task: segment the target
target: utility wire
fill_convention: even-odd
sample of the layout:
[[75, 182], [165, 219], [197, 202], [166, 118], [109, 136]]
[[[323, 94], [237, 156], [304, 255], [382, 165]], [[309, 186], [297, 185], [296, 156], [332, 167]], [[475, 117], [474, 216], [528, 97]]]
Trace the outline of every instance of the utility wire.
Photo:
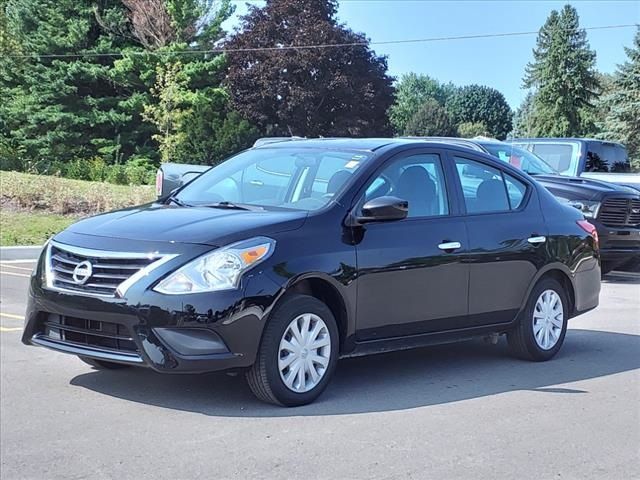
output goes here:
[[[512, 37], [538, 34], [538, 31], [527, 31], [523, 32], [515, 32], [484, 34], [437, 37], [426, 38], [382, 41], [367, 41], [329, 44], [295, 45], [284, 45], [268, 47], [228, 48], [218, 48], [199, 50], [167, 51], [137, 51], [115, 52], [95, 52], [64, 54], [10, 54], [5, 57], [18, 58], [36, 58], [40, 59], [55, 58], [98, 57], [115, 57], [133, 55], [144, 56], [149, 55], [164, 56], [233, 53], [268, 51], [282, 51], [335, 48], [383, 45], [394, 45], [416, 43], [424, 43], [461, 40], [492, 38]], [[579, 30], [604, 30], [639, 27], [640, 24], [627, 24], [585, 27]]]

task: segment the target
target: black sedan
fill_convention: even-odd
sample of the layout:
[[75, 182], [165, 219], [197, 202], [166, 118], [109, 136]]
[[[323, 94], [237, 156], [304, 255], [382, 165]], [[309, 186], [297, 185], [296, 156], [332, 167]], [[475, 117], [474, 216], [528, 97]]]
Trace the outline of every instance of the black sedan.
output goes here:
[[404, 139], [329, 139], [274, 143], [247, 150], [202, 175], [158, 202], [88, 218], [59, 233], [48, 243], [32, 277], [23, 342], [76, 355], [95, 368], [148, 367], [163, 373], [243, 371], [257, 398], [288, 407], [312, 402], [327, 386], [339, 358], [479, 336], [506, 335], [514, 354], [527, 360], [549, 361], [561, 348], [569, 319], [599, 305], [600, 271], [597, 232], [577, 209], [559, 203], [547, 190], [521, 171], [488, 155], [450, 144]]

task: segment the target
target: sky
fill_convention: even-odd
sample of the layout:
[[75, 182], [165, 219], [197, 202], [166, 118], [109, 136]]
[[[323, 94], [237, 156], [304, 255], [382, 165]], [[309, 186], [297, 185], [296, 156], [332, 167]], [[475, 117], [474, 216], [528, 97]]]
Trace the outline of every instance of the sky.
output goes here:
[[[563, 8], [567, 1], [480, 1], [382, 0], [340, 0], [337, 19], [355, 31], [365, 33], [373, 42], [380, 41], [500, 33], [537, 31], [544, 23], [551, 10]], [[397, 45], [373, 45], [376, 53], [388, 56], [389, 74], [397, 77], [409, 72], [424, 73], [442, 82], [452, 82], [457, 85], [477, 84], [488, 85], [502, 92], [511, 106], [516, 109], [527, 93], [521, 88], [525, 66], [531, 60], [536, 38], [536, 34], [516, 37], [459, 40]], [[589, 27], [640, 23], [640, 0], [628, 1], [577, 1], [569, 2], [578, 10], [581, 27]], [[628, 28], [588, 31], [587, 36], [592, 49], [596, 51], [598, 71], [613, 73], [618, 65], [626, 60], [623, 46], [631, 46], [636, 29]], [[228, 30], [238, 24], [237, 16], [246, 12], [246, 1], [236, 1], [236, 14], [225, 24]], [[255, 1], [250, 3], [260, 6], [263, 2]]]

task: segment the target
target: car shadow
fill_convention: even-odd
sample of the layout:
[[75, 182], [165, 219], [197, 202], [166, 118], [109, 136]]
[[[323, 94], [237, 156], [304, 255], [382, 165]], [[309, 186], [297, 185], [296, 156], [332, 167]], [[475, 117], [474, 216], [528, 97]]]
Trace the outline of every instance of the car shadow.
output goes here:
[[506, 343], [503, 339], [496, 346], [476, 341], [343, 360], [339, 362], [335, 377], [323, 395], [314, 404], [288, 409], [264, 404], [254, 398], [241, 375], [233, 377], [223, 374], [179, 375], [165, 375], [141, 368], [113, 371], [93, 371], [72, 378], [71, 385], [129, 401], [171, 409], [193, 412], [211, 416], [240, 417], [269, 417], [337, 415], [400, 410], [455, 402], [509, 392], [527, 390], [549, 395], [588, 394], [588, 390], [558, 385], [615, 374], [640, 368], [640, 336], [599, 331], [571, 329], [568, 333], [562, 350], [552, 361], [540, 363], [520, 361], [509, 357]]

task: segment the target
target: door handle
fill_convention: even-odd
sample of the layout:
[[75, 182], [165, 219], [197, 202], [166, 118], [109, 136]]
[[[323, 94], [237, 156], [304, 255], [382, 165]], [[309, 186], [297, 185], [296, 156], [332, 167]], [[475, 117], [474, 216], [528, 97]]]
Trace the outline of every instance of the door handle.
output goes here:
[[439, 243], [438, 248], [444, 251], [460, 249], [461, 247], [461, 243], [459, 242], [444, 242], [440, 244]]
[[262, 186], [265, 184], [261, 181], [257, 180], [251, 180], [249, 183], [252, 185], [258, 186]]
[[533, 236], [527, 239], [527, 241], [531, 244], [538, 244], [545, 243], [546, 241], [546, 237], [544, 236]]

